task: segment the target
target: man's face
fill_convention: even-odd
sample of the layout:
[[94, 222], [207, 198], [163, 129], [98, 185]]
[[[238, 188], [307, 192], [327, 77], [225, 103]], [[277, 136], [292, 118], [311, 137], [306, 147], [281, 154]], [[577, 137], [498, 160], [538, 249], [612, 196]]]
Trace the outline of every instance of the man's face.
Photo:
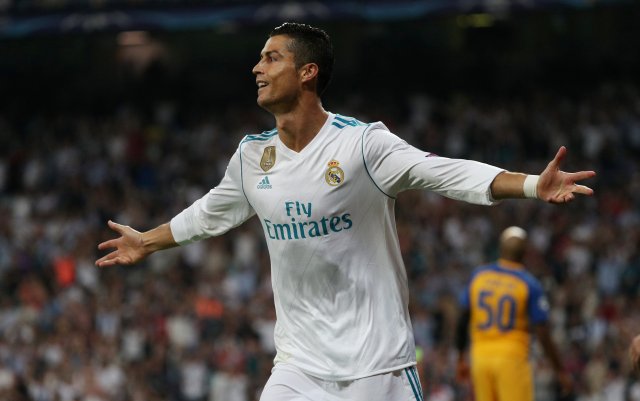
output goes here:
[[294, 55], [287, 47], [292, 39], [284, 35], [277, 35], [268, 39], [260, 55], [260, 59], [252, 71], [256, 78], [256, 82], [258, 86], [258, 94], [257, 103], [262, 107], [272, 113], [282, 111], [293, 104], [301, 91], [301, 84], [295, 64]]

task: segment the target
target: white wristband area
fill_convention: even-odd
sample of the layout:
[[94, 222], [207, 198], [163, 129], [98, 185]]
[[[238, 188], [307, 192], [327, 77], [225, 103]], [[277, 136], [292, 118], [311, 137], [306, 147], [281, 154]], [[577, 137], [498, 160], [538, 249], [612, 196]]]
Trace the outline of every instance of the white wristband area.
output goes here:
[[536, 199], [538, 198], [537, 193], [537, 186], [539, 179], [539, 175], [528, 175], [525, 179], [523, 185], [523, 191], [525, 198], [531, 198]]

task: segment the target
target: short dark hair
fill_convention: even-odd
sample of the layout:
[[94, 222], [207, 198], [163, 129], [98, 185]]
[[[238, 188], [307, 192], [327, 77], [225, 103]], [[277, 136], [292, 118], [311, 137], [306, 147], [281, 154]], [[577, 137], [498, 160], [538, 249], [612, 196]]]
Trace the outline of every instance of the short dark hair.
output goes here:
[[318, 65], [318, 75], [316, 91], [318, 95], [322, 95], [328, 85], [332, 75], [334, 59], [333, 48], [329, 35], [321, 29], [304, 24], [287, 22], [273, 29], [269, 36], [286, 35], [293, 39], [289, 48], [293, 53], [296, 69], [308, 63], [314, 63]]

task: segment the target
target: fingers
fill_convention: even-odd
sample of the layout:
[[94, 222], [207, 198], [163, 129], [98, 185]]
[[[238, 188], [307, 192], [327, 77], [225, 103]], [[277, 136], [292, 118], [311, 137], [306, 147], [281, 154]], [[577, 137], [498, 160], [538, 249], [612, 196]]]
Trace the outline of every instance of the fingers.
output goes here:
[[100, 267], [111, 266], [117, 264], [118, 264], [118, 251], [116, 250], [106, 255], [99, 259], [95, 262], [96, 266]]
[[574, 188], [572, 192], [568, 192], [561, 194], [559, 194], [549, 199], [549, 203], [559, 204], [566, 203], [570, 202], [574, 200], [576, 196], [575, 194], [587, 195], [588, 196], [593, 195], [593, 190], [587, 187], [579, 185], [574, 185]]
[[114, 222], [111, 220], [108, 221], [108, 226], [113, 230], [120, 234], [122, 234], [125, 226], [122, 225]]
[[134, 259], [130, 255], [123, 253], [118, 250], [116, 250], [101, 258], [96, 261], [95, 265], [99, 267], [103, 267], [116, 265], [120, 265], [124, 266], [126, 265], [130, 265], [134, 263]]
[[571, 193], [567, 193], [565, 194], [559, 195], [555, 197], [550, 199], [549, 202], [555, 204], [561, 204], [570, 202], [575, 199], [575, 196]]
[[[549, 163], [549, 167], [544, 172], [547, 181], [543, 190], [544, 194], [539, 188], [538, 192], [541, 198], [551, 203], [557, 204], [570, 202], [575, 199], [575, 194], [589, 196], [594, 194], [593, 189], [584, 185], [576, 184], [576, 182], [594, 177], [596, 175], [595, 171], [582, 171], [569, 173], [555, 169], [554, 165], [558, 165], [566, 153], [566, 148], [561, 147], [553, 161]], [[545, 197], [544, 193], [548, 194]]]
[[569, 181], [574, 183], [567, 188], [571, 193], [575, 194], [579, 194], [589, 196], [593, 195], [594, 191], [590, 187], [584, 186], [586, 185], [575, 184], [575, 182], [594, 177], [597, 174], [593, 171], [580, 171], [582, 172], [571, 173], [567, 173]]
[[570, 202], [574, 200], [577, 194], [585, 195], [588, 196], [593, 195], [594, 191], [590, 188], [580, 185], [573, 185], [573, 188], [569, 191], [562, 193], [556, 195], [549, 199], [549, 203], [559, 204], [566, 203]]
[[573, 193], [576, 193], [589, 196], [593, 195], [594, 191], [590, 188], [586, 186], [582, 185], [574, 185]]
[[[119, 253], [118, 248], [122, 241], [122, 237], [101, 242], [98, 246], [98, 250], [103, 250], [112, 248], [116, 248], [116, 250], [104, 256], [96, 261], [94, 265], [101, 267], [110, 266], [118, 264], [123, 264], [123, 261], [121, 257], [118, 257]], [[125, 226], [122, 225], [109, 220], [107, 224], [113, 230], [119, 234], [123, 235]]]
[[110, 248], [116, 248], [117, 246], [118, 239], [110, 239], [112, 240], [105, 241], [99, 244], [98, 247], [99, 250], [102, 250]]
[[595, 176], [596, 175], [595, 171], [579, 171], [581, 172], [569, 173], [569, 178], [574, 182], [575, 182], [591, 178]]
[[[553, 160], [549, 163], [548, 167], [552, 169], [559, 170], [560, 166], [562, 162], [565, 158], [567, 153], [567, 150], [565, 146], [561, 146], [557, 152]], [[597, 173], [594, 171], [579, 171], [581, 172], [568, 173], [570, 178], [575, 182], [594, 177]]]
[[549, 167], [553, 169], [559, 169], [560, 165], [566, 156], [567, 150], [565, 146], [561, 146], [555, 156], [553, 160], [549, 163]]
[[[98, 249], [103, 250], [109, 248], [116, 248], [120, 239], [118, 238], [109, 240], [103, 242], [98, 245]], [[123, 226], [110, 220], [108, 222], [108, 226], [119, 234], [123, 235], [125, 226]]]

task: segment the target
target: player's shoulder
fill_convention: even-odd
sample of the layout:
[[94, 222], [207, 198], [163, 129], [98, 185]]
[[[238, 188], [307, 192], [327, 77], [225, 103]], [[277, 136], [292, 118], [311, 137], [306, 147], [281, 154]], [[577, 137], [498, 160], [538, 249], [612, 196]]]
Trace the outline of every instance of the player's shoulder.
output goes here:
[[533, 274], [529, 271], [523, 270], [521, 273], [521, 279], [526, 283], [529, 288], [534, 288], [538, 290], [542, 290], [543, 286], [539, 279]]
[[382, 122], [364, 122], [356, 118], [339, 114], [330, 114], [330, 127], [335, 130], [339, 131], [341, 135], [344, 134], [359, 134], [377, 129], [388, 130]]
[[264, 131], [259, 134], [253, 134], [247, 135], [241, 140], [240, 145], [250, 145], [248, 146], [255, 145], [261, 146], [267, 143], [273, 141], [277, 136], [278, 132], [276, 128], [268, 131]]
[[331, 116], [332, 119], [329, 126], [331, 132], [329, 136], [335, 140], [357, 143], [363, 146], [358, 148], [369, 151], [373, 149], [381, 150], [390, 148], [389, 147], [398, 140], [388, 129], [383, 123], [378, 121], [369, 123], [363, 122], [353, 117], [336, 114]]
[[490, 262], [492, 263], [483, 264], [476, 267], [472, 272], [472, 277], [476, 277], [486, 273], [511, 276], [518, 278], [528, 274], [524, 269], [511, 269], [503, 267], [499, 263], [495, 262]]
[[478, 267], [478, 270], [484, 272], [488, 271], [503, 275], [525, 283], [528, 287], [540, 287], [541, 285], [538, 279], [530, 272], [523, 266], [512, 268], [505, 267], [497, 262], [494, 262]]
[[329, 114], [330, 121], [330, 125], [338, 129], [338, 130], [351, 129], [358, 127], [369, 127], [370, 123], [363, 122], [354, 117], [337, 114]]
[[485, 264], [477, 266], [472, 270], [470, 278], [470, 282], [472, 282], [484, 273], [489, 271], [493, 271], [494, 269], [493, 270], [494, 265], [492, 264]]

